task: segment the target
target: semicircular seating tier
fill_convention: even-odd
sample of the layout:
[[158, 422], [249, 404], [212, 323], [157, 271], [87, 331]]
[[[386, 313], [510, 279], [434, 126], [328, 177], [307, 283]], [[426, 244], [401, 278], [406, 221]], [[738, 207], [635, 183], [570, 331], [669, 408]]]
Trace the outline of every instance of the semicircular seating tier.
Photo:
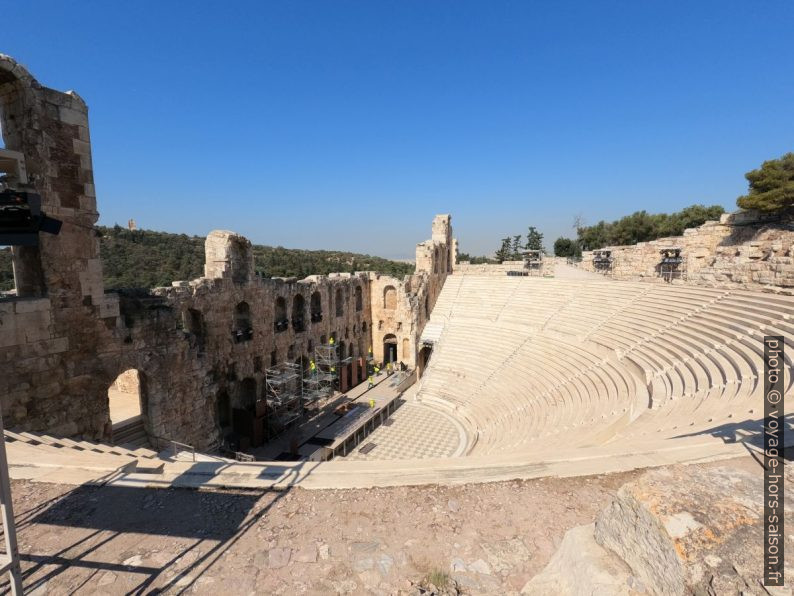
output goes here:
[[635, 442], [650, 438], [671, 440], [701, 434], [735, 440], [758, 429], [763, 416], [763, 336], [783, 336], [786, 346], [784, 379], [787, 391], [791, 386], [791, 357], [794, 352], [794, 298], [774, 294], [683, 285], [621, 282], [606, 279], [586, 280], [456, 275], [447, 278], [428, 325], [438, 337], [416, 398], [455, 417], [466, 430], [465, 455], [526, 453], [538, 458], [559, 449], [586, 448], [609, 443], [623, 445], [628, 453]]

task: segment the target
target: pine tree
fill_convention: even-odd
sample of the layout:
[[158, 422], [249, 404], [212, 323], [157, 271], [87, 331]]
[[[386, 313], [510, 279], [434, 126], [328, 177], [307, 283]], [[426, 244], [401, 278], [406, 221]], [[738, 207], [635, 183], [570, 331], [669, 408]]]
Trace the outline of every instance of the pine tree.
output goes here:
[[513, 238], [511, 250], [512, 256], [512, 260], [519, 260], [522, 258], [520, 253], [521, 249], [521, 241], [522, 235], [514, 235]]
[[526, 250], [543, 250], [543, 234], [538, 231], [534, 226], [529, 226], [527, 234], [527, 242], [525, 246]]
[[500, 249], [496, 251], [496, 260], [500, 262], [500, 263], [506, 260], [509, 260], [511, 253], [511, 237], [501, 239], [501, 245]]
[[787, 153], [778, 159], [765, 161], [760, 168], [749, 172], [745, 176], [749, 183], [749, 193], [737, 199], [737, 205], [743, 209], [756, 209], [766, 212], [780, 211], [794, 207], [794, 153]]

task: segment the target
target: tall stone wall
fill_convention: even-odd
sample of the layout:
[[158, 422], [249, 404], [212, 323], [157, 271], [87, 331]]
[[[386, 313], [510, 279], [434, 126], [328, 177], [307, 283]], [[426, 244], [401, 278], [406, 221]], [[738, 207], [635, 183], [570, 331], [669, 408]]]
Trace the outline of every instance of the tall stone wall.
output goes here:
[[456, 257], [457, 244], [452, 235], [451, 215], [436, 215], [433, 221], [431, 239], [416, 245], [416, 273], [401, 280], [389, 276], [370, 274], [372, 297], [372, 316], [373, 320], [372, 345], [374, 358], [378, 361], [384, 360], [384, 342], [397, 342], [397, 359], [410, 367], [416, 366], [419, 347], [419, 339], [442, 288], [447, 275], [451, 273]]
[[371, 345], [376, 360], [383, 360], [383, 342], [391, 334], [398, 345], [398, 357], [411, 367], [416, 361], [417, 341], [454, 259], [449, 215], [435, 217], [431, 240], [417, 246], [417, 254], [429, 251], [416, 273], [401, 280], [369, 272], [332, 274], [301, 279], [261, 278], [254, 271], [251, 242], [231, 231], [213, 231], [206, 238], [204, 277], [145, 292], [104, 293], [98, 239], [92, 227], [98, 217], [93, 185], [86, 105], [75, 93], [61, 93], [43, 87], [12, 59], [0, 55], [0, 115], [6, 148], [23, 153], [35, 192], [41, 193], [44, 212], [65, 222], [59, 236], [40, 235], [40, 248], [14, 253], [17, 294], [0, 300], [0, 402], [7, 426], [59, 434], [108, 438], [111, 432], [108, 391], [122, 372], [133, 369], [138, 372], [143, 423], [148, 434], [207, 448], [220, 439], [219, 405], [228, 402], [234, 407], [264, 393], [265, 368], [284, 361], [307, 363], [316, 347], [333, 337], [345, 357], [365, 358]]
[[[612, 275], [615, 279], [662, 281], [659, 275], [660, 250], [666, 247], [680, 247], [685, 261], [685, 283], [770, 291], [789, 294], [794, 293], [794, 218], [789, 214], [772, 221], [764, 220], [747, 213], [723, 215], [719, 222], [711, 221], [697, 228], [687, 229], [682, 236], [665, 238], [629, 246], [604, 247], [612, 251], [613, 263]], [[590, 271], [594, 270], [591, 252], [583, 252], [581, 267]]]
[[98, 240], [91, 227], [97, 220], [87, 106], [74, 92], [64, 93], [43, 87], [21, 66], [8, 56], [0, 55], [0, 116], [4, 143], [7, 149], [20, 152], [24, 157], [30, 189], [41, 195], [43, 211], [64, 223], [58, 236], [41, 234], [39, 247], [13, 247], [13, 262], [17, 296], [13, 299], [0, 301], [0, 394], [7, 424], [34, 422], [34, 426], [68, 434], [87, 428], [102, 429], [107, 417], [91, 405], [89, 396], [107, 391], [105, 361], [101, 357], [84, 358], [87, 353], [108, 353], [119, 321], [118, 297], [104, 295]]

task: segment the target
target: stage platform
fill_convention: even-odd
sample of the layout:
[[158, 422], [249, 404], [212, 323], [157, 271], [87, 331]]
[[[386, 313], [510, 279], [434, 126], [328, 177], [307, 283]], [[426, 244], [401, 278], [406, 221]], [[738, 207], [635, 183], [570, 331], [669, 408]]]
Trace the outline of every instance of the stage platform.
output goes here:
[[398, 408], [401, 403], [400, 397], [415, 381], [415, 371], [408, 371], [402, 374], [398, 373], [388, 376], [383, 372], [374, 378], [375, 384], [371, 389], [365, 381], [345, 393], [336, 394], [318, 414], [288, 430], [280, 436], [260, 447], [249, 451], [257, 460], [270, 461], [325, 461], [339, 455], [346, 455]]

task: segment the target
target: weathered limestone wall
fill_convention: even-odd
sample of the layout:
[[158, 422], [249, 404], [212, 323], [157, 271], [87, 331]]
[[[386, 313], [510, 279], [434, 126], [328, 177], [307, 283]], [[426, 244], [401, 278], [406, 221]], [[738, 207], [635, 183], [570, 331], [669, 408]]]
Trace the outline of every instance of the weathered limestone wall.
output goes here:
[[372, 297], [372, 317], [373, 323], [372, 340], [373, 355], [376, 361], [384, 360], [384, 341], [393, 336], [397, 344], [397, 359], [411, 368], [416, 365], [420, 336], [440, 293], [447, 275], [451, 273], [456, 257], [456, 242], [452, 236], [451, 215], [436, 215], [432, 225], [432, 238], [416, 246], [416, 274], [401, 281], [389, 276], [370, 274]]
[[[604, 247], [613, 252], [613, 278], [632, 280], [660, 280], [658, 270], [661, 248], [673, 246], [681, 247], [683, 256], [686, 260], [686, 283], [772, 291], [790, 294], [794, 291], [794, 219], [788, 215], [775, 222], [757, 221], [749, 214], [725, 214], [719, 222], [706, 222], [703, 226], [685, 230], [683, 236], [665, 238], [629, 246]], [[584, 252], [581, 267], [593, 271], [592, 252]]]
[[0, 116], [5, 147], [23, 154], [32, 192], [41, 194], [43, 211], [64, 222], [59, 236], [40, 234], [40, 247], [14, 247], [13, 254], [17, 298], [0, 301], [0, 394], [7, 424], [24, 423], [68, 434], [87, 428], [102, 428], [107, 418], [91, 406], [90, 395], [107, 390], [105, 363], [101, 357], [85, 358], [86, 353], [102, 352], [111, 341], [118, 322], [118, 297], [104, 295], [98, 240], [91, 229], [97, 218], [86, 104], [73, 92], [63, 93], [41, 86], [23, 67], [7, 56], [0, 55]]
[[[522, 259], [521, 261], [506, 261], [496, 264], [489, 263], [483, 264], [472, 264], [467, 261], [457, 263], [454, 268], [455, 275], [488, 275], [501, 276], [505, 275], [509, 272], [521, 272], [528, 271], [525, 267], [525, 263]], [[540, 275], [553, 275], [554, 271], [554, 261], [550, 258], [543, 258]], [[537, 274], [537, 271], [533, 271], [532, 274]]]
[[65, 222], [58, 236], [40, 235], [41, 248], [14, 256], [18, 295], [0, 300], [0, 399], [7, 426], [36, 431], [107, 438], [111, 432], [108, 391], [122, 372], [132, 369], [138, 372], [143, 423], [148, 434], [207, 448], [220, 440], [219, 405], [241, 406], [264, 393], [264, 369], [284, 361], [307, 363], [317, 346], [333, 337], [345, 357], [365, 358], [371, 345], [376, 360], [383, 360], [383, 341], [390, 333], [397, 344], [398, 358], [412, 367], [416, 360], [417, 340], [454, 261], [450, 215], [435, 217], [431, 240], [416, 247], [424, 257], [415, 274], [400, 280], [368, 272], [311, 276], [305, 279], [266, 279], [255, 275], [251, 242], [230, 231], [212, 231], [205, 241], [205, 275], [198, 280], [173, 282], [171, 287], [144, 292], [104, 293], [98, 241], [92, 227], [97, 220], [86, 105], [77, 95], [44, 88], [9, 57], [0, 56], [0, 111], [6, 148], [23, 153], [46, 213]]

